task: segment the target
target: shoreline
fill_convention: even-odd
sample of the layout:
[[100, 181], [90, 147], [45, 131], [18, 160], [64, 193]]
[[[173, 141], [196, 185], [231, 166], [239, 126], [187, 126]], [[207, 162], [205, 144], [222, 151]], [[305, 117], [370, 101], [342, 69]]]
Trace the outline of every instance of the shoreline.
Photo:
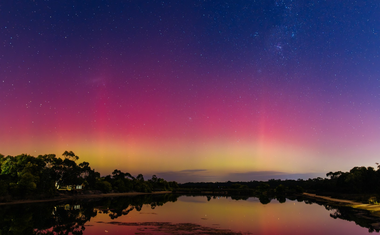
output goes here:
[[[338, 199], [327, 196], [321, 196], [316, 194], [306, 193], [302, 193], [302, 195], [307, 197], [321, 199], [327, 201], [335, 202], [340, 204], [355, 205], [359, 205], [363, 203], [356, 202], [351, 200], [342, 199]], [[365, 203], [364, 205], [366, 205]]]
[[0, 202], [0, 206], [7, 205], [25, 204], [32, 203], [41, 203], [46, 202], [63, 201], [77, 199], [89, 199], [96, 198], [111, 197], [132, 196], [142, 195], [161, 194], [165, 194], [172, 193], [172, 191], [159, 191], [155, 192], [147, 193], [140, 192], [136, 192], [116, 193], [112, 193], [90, 194], [68, 195], [60, 195], [56, 197], [52, 198], [42, 199], [24, 199], [5, 202]]
[[356, 209], [365, 210], [371, 212], [374, 216], [379, 217], [380, 217], [380, 205], [368, 204], [361, 203], [349, 200], [342, 199], [338, 199], [326, 196], [322, 196], [314, 194], [308, 193], [304, 193], [301, 195], [308, 197], [321, 200], [324, 201], [333, 202], [339, 204], [339, 205], [344, 206], [350, 207]]
[[[4, 202], [0, 202], [0, 206], [9, 205], [23, 204], [34, 203], [41, 203], [48, 202], [61, 201], [81, 199], [88, 199], [97, 198], [112, 197], [133, 196], [144, 195], [165, 194], [172, 193], [172, 191], [158, 191], [156, 192], [147, 193], [139, 192], [112, 193], [89, 194], [67, 195], [60, 195], [52, 198], [40, 199], [23, 199], [15, 200]], [[342, 206], [346, 206], [351, 207], [357, 209], [366, 210], [371, 212], [376, 216], [380, 217], [380, 205], [368, 204], [357, 202], [350, 200], [333, 198], [328, 196], [323, 196], [315, 194], [309, 193], [302, 193], [303, 196], [319, 200], [337, 204]]]

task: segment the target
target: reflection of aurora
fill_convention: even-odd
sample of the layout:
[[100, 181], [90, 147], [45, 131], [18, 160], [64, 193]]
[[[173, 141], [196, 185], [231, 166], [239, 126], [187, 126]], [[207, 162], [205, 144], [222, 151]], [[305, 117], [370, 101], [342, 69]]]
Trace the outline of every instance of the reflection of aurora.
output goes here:
[[[366, 212], [346, 207], [337, 207], [310, 199], [305, 199], [301, 197], [282, 198], [270, 197], [263, 195], [259, 198], [245, 197], [207, 196], [183, 196], [177, 201], [180, 195], [167, 194], [165, 195], [144, 195], [133, 197], [127, 197], [107, 198], [77, 201], [71, 201], [59, 204], [49, 203], [10, 205], [0, 206], [0, 234], [44, 234], [48, 235], [57, 234], [86, 234], [90, 234], [94, 226], [103, 226], [118, 225], [126, 228], [148, 226], [152, 229], [157, 229], [160, 225], [168, 231], [183, 231], [180, 229], [202, 229], [207, 232], [210, 227], [207, 223], [213, 224], [217, 223], [221, 225], [228, 221], [228, 217], [233, 215], [238, 218], [252, 212], [252, 216], [265, 216], [277, 214], [276, 218], [286, 214], [296, 224], [302, 223], [304, 218], [292, 217], [291, 208], [299, 208], [292, 212], [306, 213], [313, 218], [319, 218], [317, 214], [313, 215], [313, 211], [306, 204], [316, 204], [322, 206], [329, 211], [332, 218], [350, 221], [371, 231], [379, 231], [376, 225], [379, 219]], [[149, 221], [129, 220], [136, 217], [135, 213], [142, 214]], [[173, 215], [184, 218], [177, 220], [161, 221], [169, 218], [173, 219]], [[323, 221], [329, 220], [334, 223], [332, 219], [327, 218], [329, 214], [323, 214]], [[209, 211], [199, 218], [198, 212], [202, 210]], [[168, 202], [177, 202], [168, 204], [163, 208], [157, 209]], [[157, 220], [151, 220], [150, 216], [154, 216]], [[223, 214], [225, 210], [232, 214]], [[216, 231], [223, 228], [212, 228]], [[201, 223], [193, 220], [193, 216]], [[190, 204], [191, 208], [183, 207]], [[165, 212], [169, 210], [175, 210], [169, 213]], [[304, 229], [310, 228], [306, 224]], [[95, 221], [91, 219], [96, 217]]]

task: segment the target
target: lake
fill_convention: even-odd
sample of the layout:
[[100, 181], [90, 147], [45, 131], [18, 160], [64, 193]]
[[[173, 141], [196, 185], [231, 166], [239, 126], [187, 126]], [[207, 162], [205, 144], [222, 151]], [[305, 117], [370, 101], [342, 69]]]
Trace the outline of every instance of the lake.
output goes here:
[[345, 207], [334, 207], [317, 202], [310, 199], [296, 198], [281, 198], [277, 199], [246, 197], [186, 196], [167, 194], [163, 195], [149, 195], [130, 197], [121, 197], [59, 202], [12, 205], [0, 206], [0, 234], [93, 234], [97, 235], [104, 234], [266, 234], [364, 234], [377, 231], [373, 228], [380, 219], [372, 217], [369, 213], [355, 210]]

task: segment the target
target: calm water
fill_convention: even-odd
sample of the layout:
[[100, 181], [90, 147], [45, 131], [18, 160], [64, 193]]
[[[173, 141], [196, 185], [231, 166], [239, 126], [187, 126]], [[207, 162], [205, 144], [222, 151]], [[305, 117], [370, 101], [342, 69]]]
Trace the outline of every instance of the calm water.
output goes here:
[[360, 217], [356, 212], [346, 208], [333, 208], [326, 205], [318, 204], [309, 200], [271, 199], [245, 198], [240, 200], [222, 197], [159, 195], [151, 196], [107, 198], [93, 200], [8, 206], [0, 206], [0, 234], [137, 234], [183, 234], [187, 232], [201, 234], [300, 234], [367, 234], [372, 230], [371, 225], [377, 222], [362, 213]]

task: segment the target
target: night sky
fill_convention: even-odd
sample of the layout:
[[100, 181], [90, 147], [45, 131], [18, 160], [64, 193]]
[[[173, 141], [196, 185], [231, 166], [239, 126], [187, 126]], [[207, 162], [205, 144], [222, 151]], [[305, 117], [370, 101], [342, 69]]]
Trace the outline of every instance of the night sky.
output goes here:
[[23, 153], [34, 155], [53, 153], [59, 156], [66, 150], [73, 152], [103, 175], [110, 174], [115, 168], [135, 175], [141, 173], [148, 177], [155, 174], [168, 180], [187, 181], [265, 180], [273, 178], [305, 178], [323, 176], [330, 171], [347, 171], [356, 166], [375, 166], [380, 160], [380, 2], [376, 0], [360, 1], [346, 0], [308, 1], [304, 0], [254, 1], [229, 0], [223, 1], [192, 0], [186, 1], [101, 0], [84, 1], [23, 0], [0, 2], [0, 153], [13, 156]]

